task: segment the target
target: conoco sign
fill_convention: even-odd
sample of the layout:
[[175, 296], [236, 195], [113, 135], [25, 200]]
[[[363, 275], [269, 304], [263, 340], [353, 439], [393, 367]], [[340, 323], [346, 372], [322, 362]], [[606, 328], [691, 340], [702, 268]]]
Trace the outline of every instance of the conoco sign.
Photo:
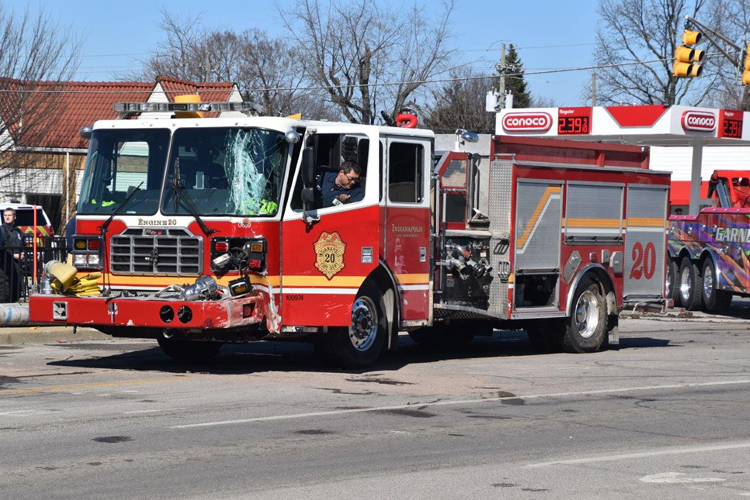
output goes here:
[[682, 116], [681, 123], [683, 129], [687, 131], [710, 132], [716, 129], [717, 120], [714, 114], [705, 112], [695, 111], [685, 111]]
[[504, 116], [502, 120], [502, 127], [505, 131], [512, 132], [543, 132], [549, 130], [552, 125], [552, 119], [551, 115], [545, 112], [519, 112], [517, 113], [509, 113]]

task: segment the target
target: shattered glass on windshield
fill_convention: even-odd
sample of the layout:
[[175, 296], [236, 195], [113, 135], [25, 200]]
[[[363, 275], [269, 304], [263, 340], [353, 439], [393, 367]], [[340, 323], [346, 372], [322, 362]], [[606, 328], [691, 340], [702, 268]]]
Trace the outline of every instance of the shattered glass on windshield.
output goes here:
[[175, 198], [173, 180], [177, 176], [182, 190], [194, 203], [200, 215], [270, 216], [277, 212], [287, 151], [287, 144], [282, 133], [260, 129], [212, 128], [208, 129], [180, 129], [175, 132], [172, 152], [162, 208], [164, 214], [189, 213], [183, 201]]

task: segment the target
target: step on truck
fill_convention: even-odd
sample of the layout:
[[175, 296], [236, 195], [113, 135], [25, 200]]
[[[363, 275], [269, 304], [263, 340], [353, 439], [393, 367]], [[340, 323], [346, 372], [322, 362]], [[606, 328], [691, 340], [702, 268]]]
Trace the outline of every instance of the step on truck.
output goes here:
[[[433, 132], [413, 127], [417, 119], [400, 121], [409, 126], [375, 126], [258, 116], [244, 103], [159, 104], [160, 114], [149, 119], [153, 104], [118, 103], [122, 119], [97, 122], [93, 128], [75, 223], [72, 263], [81, 281], [99, 280], [93, 293], [76, 294], [75, 276], [51, 272], [30, 300], [31, 321], [93, 327], [113, 336], [157, 338], [165, 353], [177, 359], [197, 360], [215, 356], [223, 343], [283, 339], [314, 342], [319, 352], [348, 368], [370, 366], [382, 352], [396, 348], [399, 332], [407, 331], [416, 342], [455, 346], [499, 328], [526, 329], [535, 348], [592, 353], [617, 340], [617, 314], [624, 308], [665, 308], [666, 230], [670, 175], [649, 170], [648, 148], [493, 136], [484, 167], [479, 156], [459, 151], [435, 153]], [[363, 194], [329, 205], [331, 178], [339, 187], [352, 182]], [[184, 117], [194, 111], [222, 112], [217, 118]], [[473, 135], [459, 131], [457, 144]]]

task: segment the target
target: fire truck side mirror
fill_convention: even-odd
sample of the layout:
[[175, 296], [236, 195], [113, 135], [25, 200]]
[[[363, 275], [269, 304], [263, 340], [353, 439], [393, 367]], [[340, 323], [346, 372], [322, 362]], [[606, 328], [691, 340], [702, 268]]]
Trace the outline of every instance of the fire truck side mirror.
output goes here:
[[314, 151], [312, 147], [304, 147], [302, 154], [302, 162], [301, 166], [302, 172], [302, 180], [305, 187], [313, 187], [315, 180]]

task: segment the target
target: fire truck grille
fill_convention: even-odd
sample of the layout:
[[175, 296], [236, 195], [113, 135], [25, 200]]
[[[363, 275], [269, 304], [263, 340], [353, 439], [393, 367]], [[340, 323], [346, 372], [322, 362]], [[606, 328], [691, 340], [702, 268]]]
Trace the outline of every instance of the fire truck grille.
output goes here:
[[132, 228], [111, 239], [111, 257], [110, 267], [113, 273], [120, 274], [155, 274], [166, 275], [199, 274], [202, 270], [202, 238], [194, 236], [185, 229], [179, 228], [166, 229], [160, 228]]

